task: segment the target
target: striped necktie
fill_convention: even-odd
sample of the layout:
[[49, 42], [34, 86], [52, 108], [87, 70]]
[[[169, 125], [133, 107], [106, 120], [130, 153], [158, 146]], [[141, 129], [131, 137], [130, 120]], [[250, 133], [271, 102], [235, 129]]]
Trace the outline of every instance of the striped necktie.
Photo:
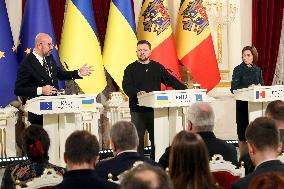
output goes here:
[[44, 67], [46, 72], [49, 77], [50, 75], [50, 71], [49, 67], [45, 58], [43, 58], [43, 67]]

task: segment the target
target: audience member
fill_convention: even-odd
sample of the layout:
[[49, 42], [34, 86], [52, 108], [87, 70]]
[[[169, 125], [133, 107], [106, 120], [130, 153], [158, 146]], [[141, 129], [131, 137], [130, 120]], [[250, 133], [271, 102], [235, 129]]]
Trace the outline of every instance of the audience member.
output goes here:
[[278, 172], [269, 172], [260, 175], [254, 178], [251, 182], [249, 186], [249, 189], [283, 189], [284, 187], [284, 175]]
[[135, 162], [140, 161], [146, 162], [153, 165], [159, 165], [149, 158], [145, 157], [136, 151], [139, 144], [139, 140], [136, 128], [133, 123], [126, 121], [119, 121], [113, 125], [110, 131], [111, 146], [115, 156], [114, 158], [102, 161], [97, 164], [95, 171], [99, 176], [105, 179], [108, 179], [108, 174], [111, 173], [113, 177], [111, 178], [114, 180], [118, 180], [118, 176], [125, 171], [131, 168]]
[[160, 168], [155, 166], [155, 167], [145, 163], [144, 164], [140, 164], [133, 168], [128, 171], [123, 175], [121, 183], [121, 189], [173, 189], [171, 181], [169, 177], [166, 173], [165, 171]]
[[[214, 122], [215, 116], [212, 108], [209, 103], [203, 102], [195, 103], [189, 107], [188, 116], [188, 124], [187, 131], [191, 131], [200, 135], [206, 144], [210, 160], [214, 154], [220, 154], [223, 156], [224, 160], [232, 162], [234, 165], [238, 165], [237, 153], [236, 149], [233, 145], [229, 144], [222, 140], [217, 138], [213, 132], [214, 126]], [[171, 149], [169, 146], [159, 160], [159, 162], [164, 168], [168, 167], [169, 161], [169, 154]]]
[[201, 137], [197, 134], [185, 131], [180, 131], [175, 137], [172, 144], [170, 155], [169, 173], [173, 183], [174, 189], [210, 189], [217, 188], [214, 183], [214, 179], [209, 167], [209, 159], [207, 149], [205, 144]]
[[[275, 121], [276, 125], [279, 129], [280, 133], [280, 140], [283, 144], [284, 141], [284, 101], [278, 100], [274, 101], [273, 101], [268, 104], [265, 113], [266, 117], [273, 119]], [[244, 148], [241, 153], [240, 161], [244, 162], [244, 166], [246, 171], [246, 174], [253, 172], [255, 168], [249, 156], [247, 146], [244, 146]], [[282, 146], [282, 152], [283, 150], [283, 145]]]
[[280, 141], [279, 129], [277, 127], [275, 121], [269, 118], [261, 117], [256, 119], [251, 123], [249, 125], [246, 130], [245, 136], [247, 140], [248, 147], [248, 151], [251, 159], [255, 167], [256, 167], [254, 171], [238, 181], [232, 185], [232, 189], [247, 189], [252, 179], [261, 174], [266, 172], [275, 171], [279, 172], [284, 173], [284, 164], [276, 159], [281, 151], [282, 147], [282, 143]]
[[95, 136], [86, 131], [75, 131], [68, 137], [65, 144], [65, 148], [64, 159], [67, 165], [67, 172], [64, 174], [62, 182], [54, 187], [54, 189], [96, 189], [94, 188], [103, 189], [115, 189], [119, 187], [114, 183], [109, 182], [100, 178], [95, 174], [94, 169], [97, 159], [98, 161], [99, 145], [97, 139]]
[[22, 148], [25, 154], [27, 155], [28, 159], [22, 162], [9, 165], [6, 169], [2, 180], [1, 189], [11, 189], [15, 188], [15, 184], [17, 180], [20, 181], [20, 186], [25, 186], [25, 183], [31, 180], [36, 177], [40, 176], [46, 168], [51, 168], [55, 170], [59, 175], [63, 175], [64, 169], [51, 164], [48, 161], [49, 157], [48, 156], [48, 152], [50, 144], [50, 140], [48, 135], [46, 131], [41, 126], [31, 125], [24, 130], [22, 136]]

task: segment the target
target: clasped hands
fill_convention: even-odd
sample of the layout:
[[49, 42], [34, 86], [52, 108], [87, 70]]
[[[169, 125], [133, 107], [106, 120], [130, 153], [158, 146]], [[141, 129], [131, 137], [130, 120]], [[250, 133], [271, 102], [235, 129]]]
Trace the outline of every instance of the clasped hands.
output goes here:
[[47, 95], [48, 96], [53, 95], [57, 93], [57, 89], [53, 86], [49, 85], [46, 85], [42, 87], [42, 93], [43, 95]]

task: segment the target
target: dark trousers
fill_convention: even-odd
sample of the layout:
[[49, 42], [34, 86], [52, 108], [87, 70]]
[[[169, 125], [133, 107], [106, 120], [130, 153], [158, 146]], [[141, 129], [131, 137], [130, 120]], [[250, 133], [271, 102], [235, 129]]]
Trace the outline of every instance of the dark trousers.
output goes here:
[[36, 125], [43, 126], [43, 115], [40, 115], [34, 114], [30, 112], [28, 112], [28, 120], [32, 125]]
[[237, 129], [238, 139], [241, 141], [246, 141], [245, 135], [245, 131], [247, 127], [249, 122], [248, 111], [248, 103], [247, 101], [243, 101], [237, 100], [236, 103], [236, 117]]
[[154, 139], [154, 112], [130, 112], [131, 114], [131, 119], [132, 123], [134, 123], [137, 129], [139, 140], [138, 152], [143, 155], [144, 155], [144, 135], [146, 130], [148, 131], [150, 140], [151, 142], [151, 158], [154, 159], [155, 152]]

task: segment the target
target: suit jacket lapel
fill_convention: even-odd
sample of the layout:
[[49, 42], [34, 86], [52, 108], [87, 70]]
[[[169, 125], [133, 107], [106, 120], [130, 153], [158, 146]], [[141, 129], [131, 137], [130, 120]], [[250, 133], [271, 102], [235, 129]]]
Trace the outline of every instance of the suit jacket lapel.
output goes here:
[[36, 70], [39, 76], [50, 82], [51, 82], [51, 79], [49, 75], [47, 74], [45, 69], [34, 55], [32, 56], [33, 60], [33, 61], [30, 62], [32, 67], [35, 69], [33, 70]]

